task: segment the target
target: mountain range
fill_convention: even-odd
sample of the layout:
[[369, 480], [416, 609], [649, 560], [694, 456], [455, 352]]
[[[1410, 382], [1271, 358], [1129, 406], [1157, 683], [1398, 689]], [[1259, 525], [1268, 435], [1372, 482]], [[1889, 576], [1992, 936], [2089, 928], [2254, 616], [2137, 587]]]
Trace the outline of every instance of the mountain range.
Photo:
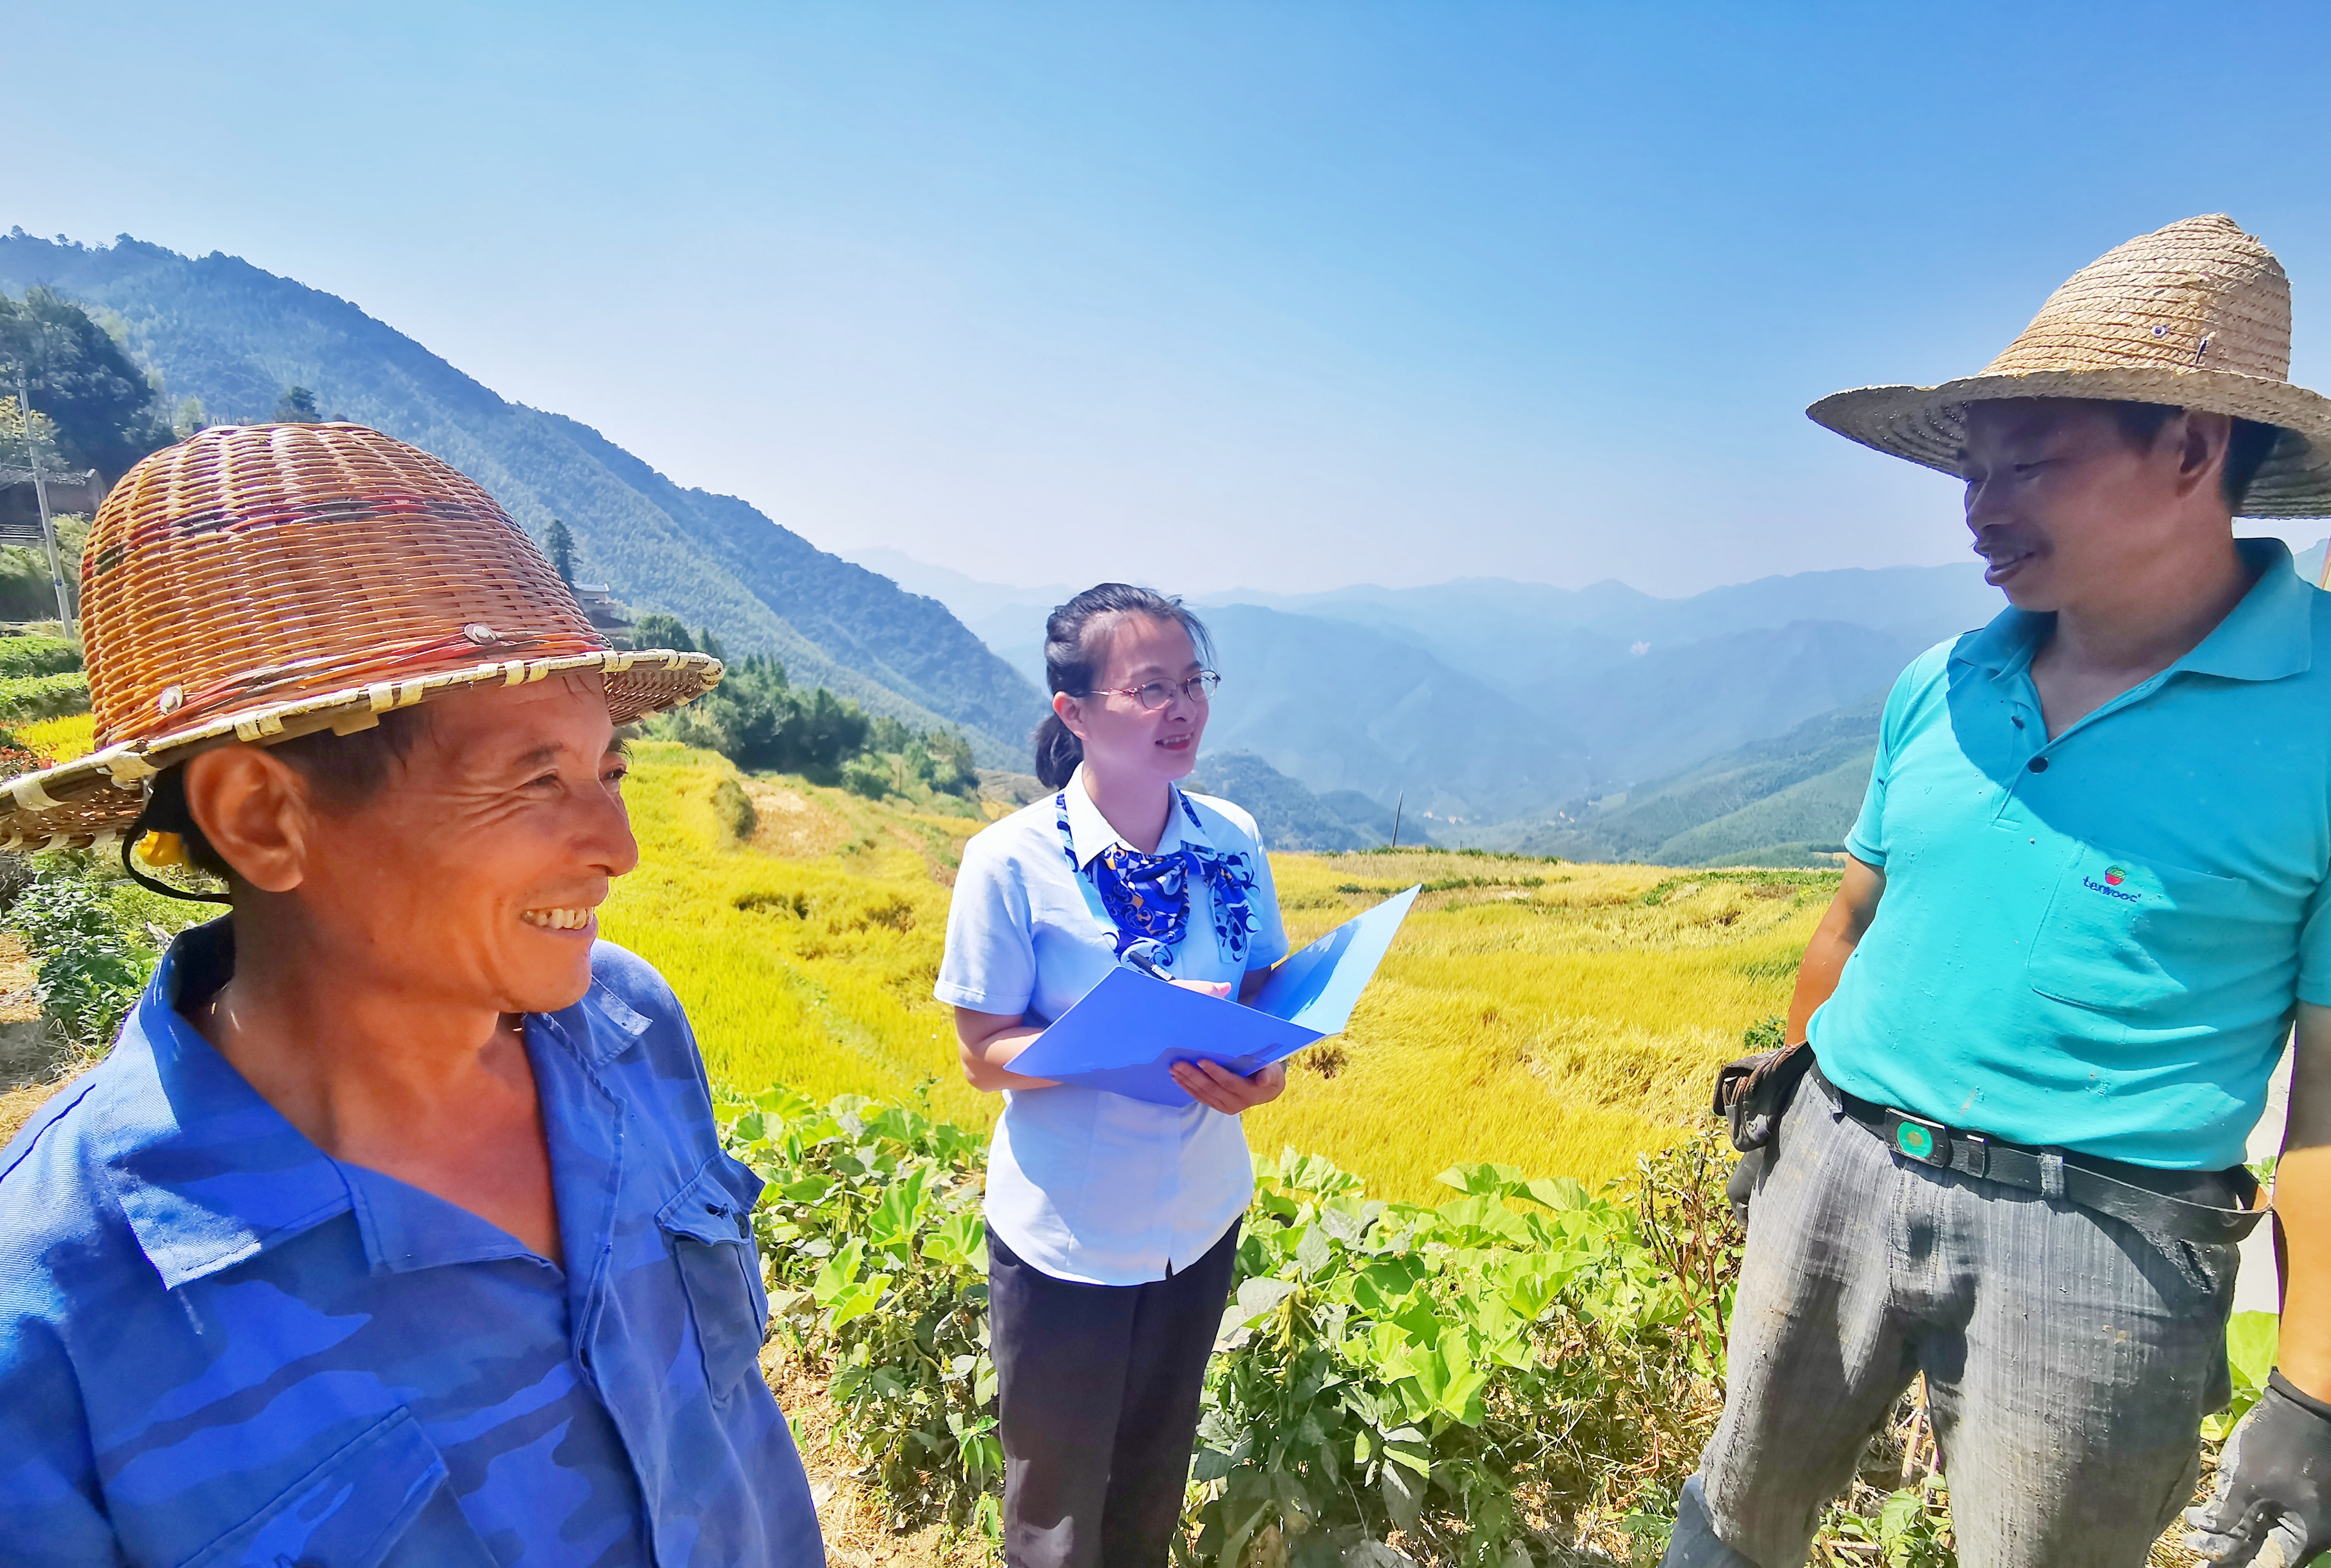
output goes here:
[[[1408, 589], [1358, 585], [1315, 594], [1243, 590], [1197, 595], [1223, 672], [1200, 782], [1248, 803], [1280, 845], [1330, 850], [1402, 841], [1665, 863], [1780, 862], [1832, 854], [1861, 799], [1882, 692], [1920, 649], [1990, 619], [2003, 602], [1971, 562], [1956, 565], [1800, 573], [1662, 600], [1612, 580], [1575, 589], [1478, 577]], [[44, 284], [84, 306], [148, 371], [215, 419], [265, 417], [291, 385], [310, 389], [318, 407], [419, 444], [482, 483], [538, 537], [560, 518], [578, 543], [578, 575], [605, 581], [621, 602], [713, 629], [731, 653], [774, 653], [800, 684], [823, 684], [917, 727], [961, 727], [982, 766], [999, 775], [1028, 765], [1026, 736], [1043, 710], [1043, 618], [1075, 588], [990, 584], [882, 548], [834, 556], [741, 500], [684, 486], [576, 420], [509, 401], [351, 303], [219, 253], [194, 259], [126, 237], [101, 248], [38, 240], [17, 231], [0, 240], [0, 289]], [[2300, 558], [2310, 578], [2321, 572], [2321, 546]]]
[[608, 584], [617, 600], [713, 628], [731, 653], [767, 652], [783, 660], [797, 682], [825, 685], [919, 727], [962, 727], [983, 763], [1022, 763], [1025, 738], [1043, 710], [1037, 691], [939, 604], [816, 547], [742, 500], [682, 486], [577, 421], [509, 401], [351, 303], [218, 252], [195, 259], [124, 236], [109, 247], [54, 242], [14, 232], [0, 239], [0, 286], [14, 291], [43, 283], [91, 311], [176, 398], [196, 397], [212, 420], [265, 417], [290, 385], [309, 388], [319, 409], [372, 426], [425, 449], [487, 487], [519, 523], [540, 538], [554, 517], [566, 522], [578, 546], [577, 575]]
[[[1835, 852], [1861, 803], [1883, 695], [1902, 667], [1926, 647], [1988, 621], [2004, 603], [1974, 564], [1829, 571], [1775, 576], [1662, 601], [1613, 581], [1577, 589], [1477, 578], [1414, 588], [1361, 586], [1299, 596], [1246, 590], [1195, 595], [1225, 675], [1208, 730], [1207, 750], [1241, 754], [1230, 774], [1270, 806], [1266, 831], [1339, 848], [1327, 822], [1342, 822], [1363, 844], [1384, 841], [1394, 805], [1405, 810], [1405, 837], [1573, 858], [1676, 864], [1815, 862]], [[888, 550], [854, 557], [949, 607], [1033, 682], [1042, 682], [1041, 636], [1045, 611], [1074, 591], [1063, 584], [1026, 590], [977, 581]], [[2317, 545], [2295, 563], [2311, 581], [2320, 576], [2326, 546]]]
[[[1242, 591], [1193, 596], [1213, 635], [1225, 681], [1215, 701], [1207, 746], [1248, 753], [1318, 795], [1347, 791], [1386, 811], [1402, 803], [1409, 823], [1441, 841], [1603, 859], [1637, 859], [1701, 821], [1675, 818], [1654, 838], [1646, 816], [1605, 840], [1599, 802], [1641, 799], [1738, 750], [1789, 736], [1801, 726], [1880, 694], [1908, 660], [1934, 641], [1986, 622], [2003, 602], [1969, 565], [1825, 572], [1776, 577], [1662, 601], [1613, 581], [1575, 590], [1486, 578], [1400, 589], [1363, 586], [1304, 596]], [[1042, 618], [1065, 585], [1015, 592], [881, 551], [855, 558], [945, 603], [1032, 681], [1042, 681]], [[1841, 823], [1800, 838], [1835, 839]]]

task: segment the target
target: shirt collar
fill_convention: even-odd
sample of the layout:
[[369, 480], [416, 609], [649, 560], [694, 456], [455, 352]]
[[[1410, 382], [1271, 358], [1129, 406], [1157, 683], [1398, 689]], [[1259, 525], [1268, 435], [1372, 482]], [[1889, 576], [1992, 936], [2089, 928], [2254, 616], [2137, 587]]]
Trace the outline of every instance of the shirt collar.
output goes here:
[[[1065, 797], [1073, 852], [1080, 870], [1104, 851], [1116, 844], [1132, 849], [1096, 806], [1085, 787], [1084, 765], [1080, 763], [1061, 793]], [[1213, 849], [1213, 841], [1200, 821], [1194, 821], [1194, 813], [1183, 809], [1184, 796], [1178, 786], [1168, 785], [1175, 798], [1155, 854], [1166, 855], [1187, 843]]]
[[[168, 1290], [233, 1267], [353, 1210], [371, 1267], [388, 1272], [528, 1253], [514, 1240], [473, 1214], [382, 1174], [335, 1161], [286, 1119], [180, 1014], [180, 1002], [214, 992], [233, 971], [233, 926], [223, 918], [186, 930], [174, 942], [128, 1019], [103, 1070], [112, 1083], [100, 1108], [107, 1179], [143, 1251]], [[649, 1022], [595, 981], [583, 1003], [557, 1015], [528, 1015], [528, 1050], [538, 1079], [558, 1072], [556, 1046], [595, 1069], [633, 1046]], [[564, 1132], [546, 1116], [546, 1135], [559, 1145]]]
[[[2271, 537], [2235, 540], [2247, 566], [2259, 575], [2250, 591], [2203, 640], [2164, 673], [2189, 672], [2241, 680], [2268, 681], [2307, 671], [2311, 667], [2316, 589], [2297, 574], [2288, 545]], [[2054, 613], [2027, 612], [2010, 606], [1986, 626], [1963, 639], [1951, 659], [1986, 670], [1996, 679], [2023, 671], [2054, 625]]]
[[180, 997], [214, 992], [233, 970], [233, 927], [223, 918], [183, 933], [173, 944], [128, 1019], [107, 1066], [115, 1084], [102, 1108], [107, 1176], [140, 1246], [168, 1290], [237, 1264], [349, 1210], [351, 1195], [338, 1165], [268, 1103], [177, 1012]]

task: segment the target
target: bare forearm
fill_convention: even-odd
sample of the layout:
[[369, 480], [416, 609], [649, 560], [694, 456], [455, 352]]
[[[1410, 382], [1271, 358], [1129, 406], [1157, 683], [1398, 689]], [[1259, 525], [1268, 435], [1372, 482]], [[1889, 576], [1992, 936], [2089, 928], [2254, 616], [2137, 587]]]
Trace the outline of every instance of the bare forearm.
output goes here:
[[2278, 1362], [2286, 1378], [2309, 1395], [2331, 1400], [2331, 1009], [2300, 1005], [2293, 1045], [2293, 1077], [2283, 1148], [2277, 1165], [2274, 1187], [2275, 1218], [2282, 1233], [2285, 1276]]
[[1793, 1044], [1805, 1041], [1812, 1014], [1832, 996], [1843, 969], [1873, 919], [1886, 884], [1883, 870], [1850, 858], [1839, 892], [1807, 946], [1798, 973], [1788, 1014], [1786, 1041]]
[[958, 1008], [957, 1029], [960, 1061], [967, 1082], [975, 1088], [988, 1093], [1055, 1087], [1055, 1081], [1012, 1072], [1007, 1067], [1042, 1031], [1042, 1026]]
[[1855, 945], [1826, 919], [1810, 941], [1799, 969], [1788, 1012], [1786, 1042], [1794, 1043], [1805, 1041], [1812, 1016], [1833, 993], [1847, 959], [1851, 956]]
[[2331, 1401], [2331, 1145], [2287, 1151], [2277, 1164], [2274, 1207], [2283, 1234], [2286, 1276], [2277, 1360], [2286, 1377], [2305, 1392]]

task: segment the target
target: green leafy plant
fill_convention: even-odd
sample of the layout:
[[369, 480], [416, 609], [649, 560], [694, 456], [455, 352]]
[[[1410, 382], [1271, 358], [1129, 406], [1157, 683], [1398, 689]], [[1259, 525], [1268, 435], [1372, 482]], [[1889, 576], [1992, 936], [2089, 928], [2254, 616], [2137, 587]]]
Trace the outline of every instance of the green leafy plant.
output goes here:
[[[1702, 1145], [1645, 1160], [1633, 1183], [1594, 1195], [1572, 1180], [1528, 1180], [1508, 1166], [1460, 1165], [1441, 1177], [1453, 1194], [1438, 1207], [1378, 1202], [1329, 1163], [1291, 1152], [1261, 1166], [1205, 1396], [1184, 1557], [1233, 1568], [1268, 1535], [1299, 1565], [1342, 1563], [1344, 1552], [1396, 1535], [1413, 1554], [1498, 1568], [1545, 1559], [1546, 1530], [1590, 1515], [1671, 1516], [1671, 1497], [1713, 1421], [1734, 1236], [1721, 1196], [1721, 1162]], [[935, 1121], [921, 1110], [846, 1097], [823, 1107], [784, 1088], [725, 1105], [730, 1146], [771, 1182], [755, 1220], [773, 1278], [773, 1319], [798, 1351], [823, 1365], [865, 1468], [900, 1525], [937, 1522], [994, 1535], [1002, 1463], [987, 1342], [980, 1136]]]
[[1593, 1195], [1573, 1180], [1528, 1180], [1509, 1166], [1455, 1166], [1440, 1179], [1460, 1195], [1432, 1208], [1367, 1201], [1355, 1178], [1292, 1150], [1262, 1169], [1200, 1431], [1196, 1561], [1234, 1566], [1261, 1531], [1276, 1529], [1295, 1565], [1336, 1563], [1350, 1547], [1392, 1535], [1432, 1559], [1498, 1567], [1535, 1560], [1547, 1526], [1627, 1508], [1650, 1482], [1671, 1496], [1712, 1422], [1734, 1239], [1720, 1195], [1720, 1163], [1701, 1146], [1644, 1160], [1633, 1183]]
[[0, 678], [0, 723], [18, 723], [87, 711], [90, 702], [86, 675], [75, 670], [59, 673]]
[[2234, 1313], [2229, 1320], [2227, 1351], [2232, 1392], [2227, 1409], [2203, 1420], [2203, 1435], [2211, 1441], [2222, 1443], [2263, 1394], [2279, 1349], [2279, 1316], [2269, 1313], [2251, 1311]]
[[843, 1097], [824, 1107], [785, 1088], [724, 1106], [731, 1149], [770, 1182], [754, 1221], [772, 1277], [772, 1322], [798, 1349], [830, 1367], [829, 1394], [843, 1411], [865, 1468], [900, 1525], [938, 1522], [994, 1535], [1000, 1530], [1001, 1443], [994, 1434], [995, 1373], [987, 1350], [985, 1226], [980, 1205], [985, 1138], [930, 1118], [922, 1109]]
[[69, 1041], [88, 1050], [108, 1044], [150, 976], [157, 957], [155, 947], [125, 922], [102, 882], [68, 872], [41, 875], [10, 907], [6, 918], [35, 957], [36, 990], [45, 1012]]
[[62, 674], [81, 669], [81, 655], [76, 644], [62, 637], [23, 635], [0, 637], [0, 679]]
[[1816, 1559], [1837, 1563], [1880, 1562], [1891, 1568], [1955, 1568], [1957, 1561], [1950, 1532], [1946, 1496], [1938, 1486], [1905, 1486], [1878, 1499], [1875, 1514], [1834, 1508], [1816, 1550]]

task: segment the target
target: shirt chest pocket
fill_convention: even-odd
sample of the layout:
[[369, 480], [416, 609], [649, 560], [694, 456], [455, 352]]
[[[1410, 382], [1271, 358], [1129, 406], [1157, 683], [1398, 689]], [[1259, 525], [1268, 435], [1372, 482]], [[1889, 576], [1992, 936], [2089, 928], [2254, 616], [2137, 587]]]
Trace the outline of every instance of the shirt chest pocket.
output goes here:
[[2032, 990], [2050, 998], [2108, 1012], [2132, 1012], [2172, 1001], [2208, 984], [2208, 976], [2222, 969], [2226, 945], [2255, 937], [2253, 900], [2244, 881], [2084, 845], [2062, 874], [2031, 945], [2027, 971]]
[[759, 1351], [766, 1333], [768, 1306], [749, 1219], [765, 1183], [748, 1168], [724, 1154], [717, 1154], [657, 1215], [674, 1258], [699, 1340], [706, 1379], [717, 1403], [724, 1402], [745, 1377], [756, 1372]]
[[400, 1410], [363, 1432], [280, 1494], [257, 1514], [187, 1561], [186, 1568], [490, 1568], [497, 1561], [466, 1521], [448, 1485], [449, 1474], [442, 1457], [409, 1411]]

